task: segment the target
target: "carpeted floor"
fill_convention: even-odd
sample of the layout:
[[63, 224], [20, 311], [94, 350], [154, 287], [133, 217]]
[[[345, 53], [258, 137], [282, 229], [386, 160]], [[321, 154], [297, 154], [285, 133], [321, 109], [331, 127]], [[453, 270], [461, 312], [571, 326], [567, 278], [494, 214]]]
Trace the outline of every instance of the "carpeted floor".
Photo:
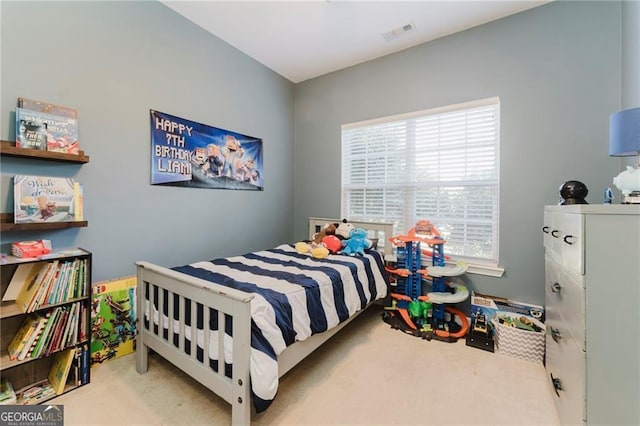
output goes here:
[[[467, 347], [462, 339], [457, 344], [422, 340], [392, 329], [380, 319], [381, 308], [372, 307], [281, 379], [278, 397], [266, 412], [252, 416], [254, 425], [559, 425], [553, 402], [553, 396], [543, 365]], [[140, 375], [135, 372], [135, 356], [131, 355], [105, 363], [92, 369], [90, 384], [53, 400], [52, 404], [64, 404], [65, 425], [230, 425], [230, 405], [162, 359], [155, 354], [150, 357], [148, 374]]]

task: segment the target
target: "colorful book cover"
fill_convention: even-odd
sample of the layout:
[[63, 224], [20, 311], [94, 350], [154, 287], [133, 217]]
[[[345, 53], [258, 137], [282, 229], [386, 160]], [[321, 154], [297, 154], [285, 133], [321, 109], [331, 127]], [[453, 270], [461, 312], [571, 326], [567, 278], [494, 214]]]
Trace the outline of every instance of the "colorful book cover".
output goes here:
[[16, 303], [22, 312], [29, 312], [33, 298], [35, 297], [42, 284], [42, 281], [46, 272], [47, 266], [47, 262], [36, 262], [28, 264], [30, 267], [27, 271], [21, 288], [16, 298]]
[[16, 117], [16, 146], [21, 148], [41, 150], [47, 150], [47, 123], [34, 121], [24, 117]]
[[27, 343], [30, 336], [34, 333], [37, 326], [37, 321], [34, 321], [31, 317], [27, 317], [23, 322], [20, 328], [13, 338], [9, 344], [7, 348], [9, 355], [10, 360], [17, 360], [19, 355], [24, 347]]
[[22, 123], [29, 123], [32, 127], [39, 126], [46, 132], [46, 141], [45, 148], [39, 148], [50, 151], [74, 154], [79, 154], [78, 125], [77, 119], [21, 108], [16, 108], [16, 145], [19, 147], [29, 147], [22, 145], [20, 138], [21, 131], [27, 127]]
[[0, 405], [12, 405], [16, 404], [17, 400], [16, 398], [16, 394], [11, 383], [4, 377], [0, 382]]
[[16, 299], [22, 289], [34, 266], [34, 263], [27, 263], [18, 265], [15, 271], [12, 276], [8, 287], [4, 294], [3, 293], [2, 301], [11, 301]]
[[92, 365], [129, 354], [135, 352], [136, 320], [135, 312], [136, 300], [136, 277], [132, 276], [96, 283], [92, 288], [91, 335], [91, 361]]
[[49, 372], [48, 379], [57, 395], [59, 395], [63, 392], [75, 354], [75, 348], [71, 348], [66, 350], [59, 352], [54, 355], [53, 363]]
[[76, 119], [78, 118], [77, 110], [75, 108], [59, 105], [37, 100], [35, 100], [19, 97], [18, 99], [17, 106], [24, 109], [41, 112], [64, 117]]
[[14, 223], [57, 222], [75, 221], [75, 189], [74, 180], [69, 178], [23, 175], [14, 175]]
[[83, 194], [83, 189], [82, 185], [78, 182], [74, 182], [74, 214], [75, 212], [74, 221], [80, 221], [84, 220], [84, 214], [83, 201], [84, 203]]
[[25, 345], [18, 355], [17, 360], [23, 360], [28, 358], [41, 334], [45, 324], [46, 324], [46, 318], [41, 316], [37, 314], [33, 314], [29, 317], [31, 321], [35, 321], [35, 327], [34, 331], [30, 336], [27, 341]]

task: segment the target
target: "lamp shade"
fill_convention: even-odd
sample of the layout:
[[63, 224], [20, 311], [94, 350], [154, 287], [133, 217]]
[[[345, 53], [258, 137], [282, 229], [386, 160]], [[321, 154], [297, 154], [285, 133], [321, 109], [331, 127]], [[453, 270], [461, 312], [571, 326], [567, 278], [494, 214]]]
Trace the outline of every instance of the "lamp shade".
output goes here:
[[609, 156], [632, 156], [640, 154], [640, 107], [624, 110], [611, 115], [610, 120], [610, 139]]

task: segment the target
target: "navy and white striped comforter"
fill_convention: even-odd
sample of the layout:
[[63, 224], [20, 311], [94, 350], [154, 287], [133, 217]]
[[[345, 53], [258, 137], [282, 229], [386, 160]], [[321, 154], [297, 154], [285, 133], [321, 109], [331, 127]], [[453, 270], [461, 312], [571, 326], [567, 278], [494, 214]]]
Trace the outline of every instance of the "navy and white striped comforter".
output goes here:
[[[250, 369], [253, 401], [257, 412], [265, 410], [276, 396], [279, 381], [277, 360], [278, 356], [287, 346], [334, 327], [364, 308], [371, 302], [386, 296], [388, 279], [381, 254], [376, 251], [367, 251], [364, 256], [352, 256], [332, 255], [324, 259], [316, 259], [304, 254], [298, 254], [292, 245], [282, 245], [273, 249], [251, 253], [245, 255], [195, 263], [173, 269], [177, 271], [255, 295], [251, 302], [252, 326]], [[217, 315], [211, 315], [210, 355], [217, 356]], [[229, 375], [232, 362], [231, 346], [225, 343], [225, 366]], [[227, 320], [225, 342], [231, 339], [231, 326]], [[198, 329], [202, 329], [201, 313], [198, 313]], [[202, 347], [202, 336], [198, 335], [198, 345]], [[212, 360], [212, 366], [217, 369], [218, 360]], [[202, 357], [200, 347], [198, 357]]]

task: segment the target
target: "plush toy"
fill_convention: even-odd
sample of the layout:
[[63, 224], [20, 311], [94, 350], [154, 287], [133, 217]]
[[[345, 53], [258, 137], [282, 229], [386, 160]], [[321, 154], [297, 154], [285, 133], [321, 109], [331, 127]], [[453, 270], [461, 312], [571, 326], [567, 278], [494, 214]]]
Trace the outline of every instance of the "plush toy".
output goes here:
[[320, 232], [314, 234], [313, 236], [313, 240], [316, 244], [320, 244], [326, 236], [330, 235], [334, 235], [337, 227], [337, 224], [333, 223], [328, 223], [323, 226], [323, 227], [320, 231]]
[[310, 253], [311, 251], [311, 247], [308, 243], [304, 242], [297, 242], [294, 247], [298, 253], [303, 254]]
[[322, 245], [318, 245], [318, 246], [311, 249], [311, 255], [315, 258], [321, 259], [324, 258], [328, 257], [330, 253], [328, 249], [324, 246]]
[[367, 239], [367, 231], [362, 228], [355, 228], [351, 230], [349, 239], [342, 241], [343, 248], [341, 253], [352, 256], [359, 255], [364, 255], [364, 250], [371, 248], [371, 241]]
[[347, 222], [347, 219], [343, 219], [342, 223], [338, 224], [338, 225], [335, 231], [335, 235], [342, 240], [345, 240], [350, 238], [350, 231], [354, 229], [355, 228], [353, 224]]
[[323, 238], [322, 243], [329, 251], [331, 253], [337, 253], [341, 248], [342, 247], [340, 239], [334, 235], [328, 235]]
[[315, 258], [325, 258], [331, 253], [325, 246], [321, 244], [310, 243], [304, 242], [299, 242], [294, 245], [294, 247], [298, 253], [302, 254], [306, 254], [310, 255]]

